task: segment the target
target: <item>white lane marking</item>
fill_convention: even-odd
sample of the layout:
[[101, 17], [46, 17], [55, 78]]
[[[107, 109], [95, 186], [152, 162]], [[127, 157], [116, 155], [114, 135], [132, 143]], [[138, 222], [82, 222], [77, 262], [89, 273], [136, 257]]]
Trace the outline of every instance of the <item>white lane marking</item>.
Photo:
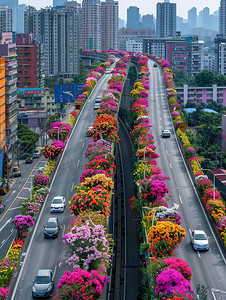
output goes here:
[[[8, 209], [10, 210], [14, 210], [22, 207], [23, 206], [19, 206], [17, 207]], [[26, 199], [26, 198], [25, 197], [25, 199]]]
[[56, 273], [57, 265], [55, 265], [53, 274], [53, 278], [54, 278]]
[[85, 143], [83, 141], [82, 148], [84, 148]]
[[[25, 189], [30, 190], [30, 186], [29, 188], [27, 187], [22, 188]], [[31, 184], [30, 182], [29, 184]]]
[[0, 228], [0, 233], [4, 228], [6, 225], [7, 227], [8, 222], [9, 224], [12, 218], [11, 218], [7, 220], [4, 225]]
[[166, 149], [166, 154], [168, 154], [168, 151]]
[[197, 250], [197, 254], [200, 259], [201, 257], [199, 250], [198, 252]]
[[19, 197], [21, 196], [17, 197], [17, 199], [21, 199], [24, 200], [28, 198], [24, 197]]
[[172, 170], [172, 166], [171, 163], [169, 163], [169, 166]]
[[1, 242], [4, 243], [5, 243], [5, 239]]
[[77, 168], [79, 166], [80, 160], [80, 158], [77, 163]]
[[16, 191], [17, 190], [13, 190], [11, 194], [7, 199], [6, 202], [8, 202], [13, 195]]
[[183, 204], [181, 196], [179, 194], [179, 199], [181, 203], [182, 204]]
[[214, 300], [217, 300], [215, 296], [213, 291], [211, 291], [212, 297], [213, 295]]
[[13, 233], [12, 231], [9, 236], [8, 236], [6, 240], [4, 240], [4, 244], [3, 242], [1, 246], [0, 245], [0, 250], [9, 239]]
[[72, 184], [71, 191], [74, 189], [74, 181]]

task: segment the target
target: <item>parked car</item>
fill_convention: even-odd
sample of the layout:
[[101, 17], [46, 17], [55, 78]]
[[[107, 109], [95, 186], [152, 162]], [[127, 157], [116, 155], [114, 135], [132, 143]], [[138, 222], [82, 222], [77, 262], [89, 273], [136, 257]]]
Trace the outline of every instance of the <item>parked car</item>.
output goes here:
[[47, 238], [53, 238], [58, 237], [59, 232], [60, 228], [58, 220], [56, 217], [50, 217], [47, 222], [44, 226], [44, 237]]
[[33, 162], [33, 157], [30, 156], [26, 158], [26, 164], [29, 164]]
[[157, 63], [155, 63], [154, 62], [153, 67], [157, 67]]
[[54, 197], [51, 203], [51, 212], [64, 212], [65, 206], [65, 198], [61, 196], [58, 196]]
[[50, 269], [41, 269], [43, 270], [38, 270], [38, 271], [33, 282], [32, 289], [32, 296], [34, 297], [41, 298], [45, 298], [50, 296], [52, 292], [54, 285], [53, 271]]
[[21, 171], [19, 167], [20, 166], [14, 166], [13, 169], [13, 175], [14, 177], [18, 177], [21, 176]]
[[193, 247], [194, 250], [207, 250], [209, 249], [209, 245], [208, 238], [206, 234], [203, 230], [192, 230], [191, 233], [191, 243]]
[[33, 157], [34, 158], [39, 158], [41, 154], [39, 150], [34, 150]]
[[170, 131], [166, 129], [164, 130], [162, 130], [162, 135], [161, 133], [162, 137], [170, 137], [171, 135]]

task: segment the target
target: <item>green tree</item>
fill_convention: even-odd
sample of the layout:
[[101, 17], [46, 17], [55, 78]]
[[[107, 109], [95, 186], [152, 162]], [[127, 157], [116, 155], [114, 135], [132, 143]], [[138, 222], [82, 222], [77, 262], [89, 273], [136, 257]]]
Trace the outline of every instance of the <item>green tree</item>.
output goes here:
[[18, 134], [18, 139], [17, 143], [21, 144], [20, 145], [20, 149], [21, 153], [28, 154], [28, 153], [32, 154], [34, 150], [39, 138], [39, 134], [35, 133], [26, 126], [22, 124], [19, 124], [18, 127], [17, 136]]
[[198, 73], [195, 77], [195, 81], [197, 85], [197, 86], [204, 87], [212, 86], [212, 85], [217, 83], [217, 75], [214, 73], [208, 70], [203, 70], [202, 72]]

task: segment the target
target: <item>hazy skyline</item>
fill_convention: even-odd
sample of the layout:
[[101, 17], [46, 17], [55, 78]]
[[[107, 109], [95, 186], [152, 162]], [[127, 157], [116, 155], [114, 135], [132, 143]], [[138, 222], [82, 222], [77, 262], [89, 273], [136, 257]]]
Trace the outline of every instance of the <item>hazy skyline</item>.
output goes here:
[[[211, 13], [219, 9], [220, 4], [220, 0], [194, 0], [190, 1], [180, 0], [172, 0], [169, 2], [177, 4], [177, 16], [184, 17], [182, 18], [187, 18], [187, 11], [193, 7], [196, 7], [198, 12], [205, 7], [209, 7]], [[150, 14], [156, 15], [156, 4], [159, 2], [163, 2], [165, 1], [151, 0], [153, 1], [147, 0], [118, 0], [119, 4], [119, 17], [126, 21], [127, 15], [127, 8], [130, 6], [135, 6], [139, 7], [141, 15]], [[47, 6], [53, 6], [53, 0], [19, 0], [19, 4], [24, 4], [33, 6], [37, 8], [37, 9], [44, 8]], [[77, 3], [82, 3], [82, 0], [78, 0]]]

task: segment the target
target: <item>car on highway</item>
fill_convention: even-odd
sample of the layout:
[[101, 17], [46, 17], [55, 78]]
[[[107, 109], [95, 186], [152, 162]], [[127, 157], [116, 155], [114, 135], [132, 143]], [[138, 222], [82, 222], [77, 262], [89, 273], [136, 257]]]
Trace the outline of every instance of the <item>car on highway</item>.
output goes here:
[[34, 150], [33, 154], [33, 158], [39, 158], [41, 154], [39, 150]]
[[34, 163], [33, 162], [33, 157], [29, 156], [26, 158], [26, 162], [25, 160], [26, 164]]
[[44, 237], [47, 238], [53, 238], [58, 237], [59, 232], [60, 228], [58, 220], [56, 217], [50, 217], [44, 226]]
[[111, 74], [111, 70], [110, 69], [106, 69], [106, 74]]
[[50, 296], [52, 292], [54, 285], [53, 271], [50, 269], [40, 269], [42, 270], [38, 270], [38, 271], [33, 282], [32, 289], [32, 296], [36, 298], [46, 298]]
[[98, 110], [100, 107], [100, 103], [95, 103], [94, 108], [94, 110]]
[[153, 67], [157, 67], [157, 63], [155, 63], [154, 62]]
[[13, 175], [14, 177], [18, 177], [21, 176], [21, 171], [19, 167], [20, 166], [14, 166], [13, 169]]
[[191, 233], [191, 243], [194, 250], [208, 250], [209, 248], [209, 243], [208, 238], [206, 234], [203, 230], [192, 230]]
[[163, 130], [162, 131], [161, 135], [164, 139], [164, 137], [170, 137], [171, 135], [170, 130], [166, 129], [165, 129]]
[[58, 196], [54, 197], [51, 203], [51, 212], [64, 212], [65, 208], [65, 198], [62, 196]]
[[96, 103], [100, 103], [102, 99], [102, 97], [101, 96], [97, 96], [95, 102]]

